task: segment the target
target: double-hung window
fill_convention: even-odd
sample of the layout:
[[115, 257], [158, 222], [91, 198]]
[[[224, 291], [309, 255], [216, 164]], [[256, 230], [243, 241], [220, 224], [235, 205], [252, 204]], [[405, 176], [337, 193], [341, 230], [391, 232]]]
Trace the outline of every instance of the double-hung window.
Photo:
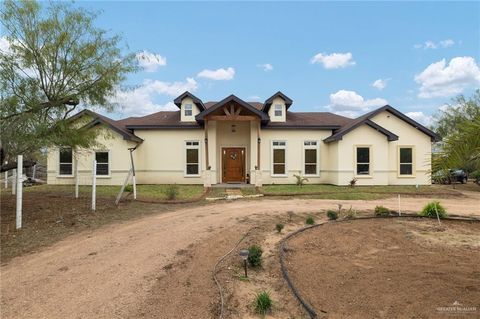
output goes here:
[[274, 114], [275, 117], [282, 117], [283, 109], [282, 105], [278, 104], [279, 105], [275, 105]]
[[95, 153], [96, 167], [96, 175], [101, 176], [108, 176], [110, 175], [109, 166], [109, 152], [107, 151], [96, 151]]
[[195, 176], [199, 175], [200, 170], [199, 165], [200, 161], [199, 160], [199, 141], [186, 141], [186, 159], [185, 174], [191, 176]]
[[316, 141], [304, 141], [304, 175], [318, 175], [318, 142]]
[[283, 176], [286, 175], [286, 142], [284, 141], [272, 141], [272, 167], [273, 175]]
[[358, 146], [360, 147], [356, 147], [356, 175], [370, 175], [371, 171], [370, 154], [370, 147], [366, 146], [366, 147], [361, 146], [363, 147]]
[[59, 149], [59, 175], [71, 176], [73, 173], [73, 155], [72, 148], [68, 147], [64, 147]]
[[413, 175], [413, 148], [411, 147], [399, 147], [399, 174], [402, 175], [409, 176]]
[[192, 104], [185, 104], [184, 109], [184, 115], [187, 116], [192, 116], [193, 112], [193, 108]]

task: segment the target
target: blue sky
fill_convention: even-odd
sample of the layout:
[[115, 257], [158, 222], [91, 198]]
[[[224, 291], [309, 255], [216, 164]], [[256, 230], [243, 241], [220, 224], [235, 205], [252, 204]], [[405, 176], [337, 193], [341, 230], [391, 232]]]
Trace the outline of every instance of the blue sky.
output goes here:
[[387, 103], [428, 125], [431, 115], [458, 93], [469, 95], [480, 86], [480, 2], [474, 2], [260, 2], [81, 2], [77, 5], [102, 12], [97, 21], [98, 26], [123, 35], [130, 51], [137, 52], [145, 69], [128, 77], [128, 85], [135, 86], [136, 90], [122, 90], [115, 99], [123, 107], [114, 117], [140, 115], [173, 108], [172, 99], [187, 88], [204, 101], [219, 100], [232, 93], [243, 99], [263, 101], [279, 89], [293, 100], [292, 111], [330, 111], [349, 116], [355, 116]]

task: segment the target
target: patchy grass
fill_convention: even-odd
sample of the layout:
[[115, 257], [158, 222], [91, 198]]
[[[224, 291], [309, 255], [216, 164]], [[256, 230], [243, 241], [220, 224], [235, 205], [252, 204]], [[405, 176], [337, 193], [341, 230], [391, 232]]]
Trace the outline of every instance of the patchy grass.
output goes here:
[[257, 194], [257, 191], [255, 187], [245, 187], [240, 189], [242, 193], [244, 196], [253, 195]]
[[327, 199], [340, 199], [344, 200], [351, 199], [357, 199], [366, 200], [386, 198], [396, 194], [413, 195], [436, 195], [461, 196], [460, 192], [454, 189], [437, 185], [430, 186], [420, 186], [418, 187], [409, 185], [401, 186], [358, 186], [354, 187], [319, 184], [308, 184], [301, 187], [294, 185], [266, 185], [262, 187], [262, 192], [267, 195], [307, 195], [312, 198]]
[[225, 197], [226, 195], [226, 188], [220, 188], [214, 187], [216, 188], [211, 188], [209, 194], [206, 196], [209, 197], [213, 198], [218, 197]]
[[[147, 199], [168, 200], [168, 188], [172, 186], [167, 184], [160, 185], [137, 185], [137, 195], [139, 199]], [[24, 188], [24, 192], [46, 192], [54, 194], [74, 194], [74, 185], [38, 185]], [[178, 193], [175, 199], [180, 200], [189, 200], [201, 197], [203, 193], [203, 185], [177, 185], [178, 189]], [[116, 197], [122, 186], [97, 186], [96, 192], [98, 197]], [[91, 194], [91, 186], [82, 185], [79, 188], [79, 194]]]

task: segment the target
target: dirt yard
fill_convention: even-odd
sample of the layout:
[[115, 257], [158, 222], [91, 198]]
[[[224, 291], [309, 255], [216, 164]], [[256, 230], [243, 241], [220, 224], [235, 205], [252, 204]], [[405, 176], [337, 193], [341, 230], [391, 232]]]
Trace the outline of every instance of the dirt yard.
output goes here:
[[[251, 227], [256, 227], [239, 247], [244, 248], [253, 243], [261, 244], [265, 251], [263, 269], [251, 272], [249, 281], [240, 279], [241, 265], [236, 251], [220, 265], [219, 277], [227, 294], [227, 318], [243, 318], [256, 317], [252, 309], [253, 295], [261, 289], [269, 289], [274, 299], [274, 308], [271, 316], [275, 318], [304, 317], [281, 277], [276, 253], [282, 236], [274, 231], [275, 224], [282, 221], [285, 225], [284, 234], [301, 227], [307, 214], [313, 214], [318, 222], [324, 218], [324, 210], [336, 208], [338, 204], [358, 210], [371, 210], [380, 204], [396, 210], [397, 198], [372, 201], [322, 200], [316, 199], [278, 199], [244, 200], [206, 204], [170, 205], [126, 203], [114, 211], [105, 203], [100, 203], [98, 212], [92, 215], [87, 211], [76, 211], [71, 199], [49, 198], [42, 202], [32, 200], [30, 215], [25, 215], [25, 228], [20, 231], [13, 231], [7, 207], [14, 206], [2, 195], [2, 233], [1, 304], [2, 318], [173, 318], [204, 318], [215, 317], [219, 310], [218, 292], [212, 280], [212, 269], [217, 260], [230, 249]], [[440, 200], [450, 212], [480, 215], [479, 198], [477, 193], [458, 198]], [[402, 210], [418, 211], [431, 199], [417, 197], [402, 201]], [[13, 255], [4, 260], [3, 250], [6, 246]], [[28, 241], [34, 246], [23, 246]], [[42, 241], [41, 245], [35, 246], [36, 241]], [[52, 233], [57, 234], [51, 238], [47, 236]]]
[[465, 306], [479, 309], [469, 316], [476, 319], [480, 314], [480, 253], [480, 223], [443, 221], [440, 228], [434, 220], [393, 220], [360, 220], [338, 223], [331, 223], [310, 229], [288, 241], [287, 259], [289, 272], [296, 286], [321, 317], [336, 318], [438, 318], [447, 317], [453, 313], [442, 312], [439, 307], [451, 307], [456, 301]]

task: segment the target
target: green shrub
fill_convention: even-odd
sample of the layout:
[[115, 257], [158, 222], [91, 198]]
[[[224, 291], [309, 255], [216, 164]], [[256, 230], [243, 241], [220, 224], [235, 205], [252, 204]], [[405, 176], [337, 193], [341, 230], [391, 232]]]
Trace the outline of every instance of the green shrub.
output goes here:
[[261, 266], [262, 262], [262, 255], [263, 251], [260, 246], [256, 245], [251, 245], [253, 246], [250, 246], [248, 250], [249, 250], [248, 263], [253, 267], [257, 267]]
[[338, 213], [336, 211], [332, 210], [328, 210], [327, 213], [327, 215], [328, 219], [332, 220], [336, 220], [338, 217]]
[[272, 300], [268, 291], [260, 291], [255, 295], [255, 299], [254, 304], [256, 313], [262, 315], [264, 315], [270, 311], [272, 306]]
[[165, 194], [168, 200], [173, 200], [177, 198], [179, 193], [179, 190], [177, 185], [175, 184], [171, 184], [173, 185], [168, 185], [165, 190]]
[[472, 172], [470, 176], [471, 177], [474, 179], [476, 184], [480, 185], [480, 170], [479, 170]]
[[125, 192], [133, 192], [133, 187], [130, 183], [129, 185], [126, 185], [124, 189]]
[[313, 225], [315, 222], [313, 217], [312, 216], [308, 216], [306, 219], [306, 224], [309, 225]]
[[391, 211], [387, 208], [382, 206], [376, 206], [375, 209], [375, 215], [378, 216], [389, 216], [390, 212]]
[[284, 227], [285, 226], [281, 223], [277, 223], [276, 225], [276, 229], [279, 234], [283, 229]]
[[444, 207], [437, 201], [432, 201], [426, 205], [420, 213], [421, 216], [436, 218], [437, 216], [437, 211], [438, 213], [438, 217], [443, 218], [447, 217], [447, 213]]

